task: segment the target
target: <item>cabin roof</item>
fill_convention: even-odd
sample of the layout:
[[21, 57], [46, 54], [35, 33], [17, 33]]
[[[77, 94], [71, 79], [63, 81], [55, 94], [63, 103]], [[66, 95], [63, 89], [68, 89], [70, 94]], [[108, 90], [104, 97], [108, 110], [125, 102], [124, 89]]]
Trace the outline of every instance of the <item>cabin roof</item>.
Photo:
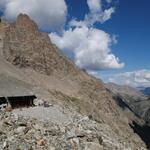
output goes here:
[[16, 97], [21, 96], [34, 95], [33, 88], [32, 86], [24, 82], [13, 77], [2, 74], [0, 74], [0, 97]]

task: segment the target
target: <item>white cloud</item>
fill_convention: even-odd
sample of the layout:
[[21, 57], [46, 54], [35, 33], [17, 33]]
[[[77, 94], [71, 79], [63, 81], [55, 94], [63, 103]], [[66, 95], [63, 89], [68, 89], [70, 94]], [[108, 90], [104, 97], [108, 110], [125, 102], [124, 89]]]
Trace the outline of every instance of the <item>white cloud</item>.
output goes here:
[[142, 69], [144, 70], [139, 70], [131, 72], [127, 72], [115, 75], [110, 78], [109, 79], [110, 82], [114, 82], [118, 84], [128, 85], [132, 86], [137, 87], [141, 86], [148, 87], [150, 86], [150, 70], [146, 70]]
[[87, 0], [88, 8], [89, 6], [90, 11], [94, 13], [97, 12], [101, 11], [101, 0]]
[[85, 27], [77, 27], [74, 29], [70, 29], [64, 32], [62, 36], [60, 36], [54, 33], [51, 33], [50, 35], [52, 42], [56, 44], [59, 48], [64, 50], [66, 53], [71, 52], [74, 56], [75, 64], [81, 68], [85, 68], [89, 70], [99, 70], [116, 68], [120, 68], [124, 66], [124, 64], [119, 62], [119, 60], [115, 55], [111, 53], [111, 51], [110, 47], [113, 41], [109, 35], [103, 31], [98, 29]]
[[112, 3], [112, 0], [106, 0], [107, 3]]
[[104, 10], [102, 20], [104, 22], [110, 19], [112, 15], [115, 11], [115, 10], [112, 6], [111, 8]]
[[28, 14], [31, 18], [35, 20], [41, 28], [48, 29], [58, 29], [62, 28], [66, 20], [67, 11], [67, 7], [65, 1], [63, 0], [37, 0], [39, 1], [33, 0], [0, 0], [0, 9], [2, 9], [4, 13], [4, 18], [8, 20], [15, 20], [15, 18], [19, 15], [17, 14], [23, 13]]
[[55, 33], [51, 33], [50, 35], [52, 42], [56, 44], [59, 48], [64, 50], [64, 52], [74, 57], [75, 64], [81, 68], [86, 68], [86, 69], [91, 71], [92, 70], [94, 71], [99, 70], [117, 68], [121, 68], [125, 65], [122, 62], [121, 64], [118, 57], [117, 57], [112, 53], [110, 48], [112, 43], [117, 43], [116, 36], [110, 37], [110, 35], [101, 30], [94, 28], [93, 25], [97, 22], [103, 23], [104, 22], [111, 18], [112, 13], [114, 13], [115, 9], [111, 7], [107, 9], [102, 10], [102, 1], [100, 0], [87, 0], [87, 4], [89, 8], [89, 13], [84, 15], [85, 16], [84, 20], [81, 20], [77, 21], [76, 19], [72, 19], [69, 23], [69, 29], [63, 32], [62, 36], [59, 35]]
[[110, 19], [112, 15], [115, 11], [115, 8], [113, 7], [111, 7], [107, 9], [103, 9], [102, 6], [102, 1], [100, 0], [87, 0], [87, 4], [89, 8], [89, 10], [90, 10], [88, 14], [86, 14], [84, 20], [77, 21], [79, 20], [75, 19], [72, 19], [69, 24], [71, 26], [76, 26], [74, 27], [79, 26], [77, 27], [82, 26], [93, 26], [96, 22], [103, 23]]

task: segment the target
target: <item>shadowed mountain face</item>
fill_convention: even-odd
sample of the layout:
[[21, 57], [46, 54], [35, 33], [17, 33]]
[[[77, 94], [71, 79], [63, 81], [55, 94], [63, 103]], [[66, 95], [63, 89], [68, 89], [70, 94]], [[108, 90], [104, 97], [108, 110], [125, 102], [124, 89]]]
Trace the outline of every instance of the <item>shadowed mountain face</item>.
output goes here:
[[150, 102], [148, 97], [141, 92], [139, 91], [135, 88], [127, 86], [123, 86], [112, 83], [108, 83], [107, 85], [106, 83], [106, 88], [108, 88], [111, 92], [112, 90], [113, 94], [121, 98], [126, 105], [128, 105], [129, 108], [130, 106], [130, 110], [131, 108], [133, 112], [134, 110], [134, 113], [142, 118], [144, 118], [145, 114], [145, 113], [150, 106]]
[[150, 133], [150, 127], [146, 125], [144, 125], [142, 126], [137, 123], [133, 121], [131, 125], [130, 123], [131, 128], [135, 131], [134, 132], [138, 134], [145, 143], [146, 144], [148, 149], [150, 149], [150, 135], [149, 137]]
[[144, 94], [148, 96], [150, 96], [150, 87], [146, 87], [148, 88], [142, 88], [140, 91]]
[[113, 92], [114, 96], [114, 98], [118, 104], [123, 110], [127, 109], [133, 112], [138, 118], [142, 118], [143, 119], [145, 123], [143, 124], [141, 124], [135, 121], [132, 121], [132, 123], [129, 123], [130, 127], [134, 130], [134, 132], [138, 134], [145, 143], [146, 144], [148, 149], [150, 149], [150, 136], [149, 138], [150, 130], [150, 100], [145, 93], [145, 96], [143, 91], [142, 93], [142, 90], [138, 91], [137, 89], [127, 86], [121, 86], [113, 83], [109, 83], [105, 85], [109, 90]]
[[[0, 35], [1, 39], [0, 44], [0, 53], [1, 51], [0, 60], [0, 65], [3, 68], [0, 73], [11, 76], [17, 80], [20, 80], [35, 87], [43, 90], [43, 91], [48, 93], [48, 97], [52, 97], [56, 99], [55, 103], [61, 103], [63, 107], [67, 106], [72, 107], [79, 113], [88, 116], [93, 120], [99, 123], [103, 123], [110, 127], [114, 132], [119, 140], [126, 145], [134, 149], [139, 149], [145, 146], [144, 142], [140, 139], [138, 135], [134, 133], [132, 129], [129, 125], [132, 121], [132, 119], [136, 118], [132, 110], [126, 101], [121, 101], [122, 99], [115, 100], [114, 96], [105, 86], [102, 81], [98, 80], [79, 69], [68, 58], [63, 55], [55, 45], [51, 43], [47, 33], [39, 32], [36, 24], [26, 15], [20, 14], [15, 22], [10, 24], [6, 23], [3, 28], [1, 26]], [[128, 107], [129, 111], [127, 116], [121, 108]], [[133, 116], [128, 118], [128, 115]], [[38, 91], [37, 94], [42, 93]], [[131, 102], [134, 103], [135, 99]], [[43, 92], [41, 96], [44, 96]]]

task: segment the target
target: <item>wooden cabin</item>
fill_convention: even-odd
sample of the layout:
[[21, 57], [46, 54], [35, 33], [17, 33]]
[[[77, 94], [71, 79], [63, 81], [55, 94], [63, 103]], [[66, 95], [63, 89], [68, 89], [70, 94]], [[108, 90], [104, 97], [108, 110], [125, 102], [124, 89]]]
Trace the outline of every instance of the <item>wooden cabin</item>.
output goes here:
[[30, 85], [22, 81], [18, 80], [15, 78], [9, 76], [1, 75], [0, 76], [0, 109], [10, 108], [14, 109], [16, 108], [27, 107], [34, 106], [34, 100], [37, 98], [33, 91], [33, 87]]
[[29, 107], [34, 106], [34, 101], [36, 98], [36, 96], [34, 95], [28, 95], [24, 96], [12, 96], [4, 97], [0, 97], [0, 109], [4, 109], [10, 107], [8, 108], [16, 109], [14, 108]]

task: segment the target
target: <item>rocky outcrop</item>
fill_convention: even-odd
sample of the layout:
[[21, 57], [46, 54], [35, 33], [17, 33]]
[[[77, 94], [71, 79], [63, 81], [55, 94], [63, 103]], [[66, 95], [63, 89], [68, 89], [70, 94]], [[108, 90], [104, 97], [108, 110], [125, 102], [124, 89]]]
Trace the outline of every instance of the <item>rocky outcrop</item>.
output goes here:
[[38, 28], [36, 24], [26, 15], [20, 14], [18, 17], [16, 22], [11, 24], [7, 27], [7, 31], [5, 32], [5, 36], [3, 49], [3, 54], [6, 59], [13, 64], [18, 66], [19, 67], [30, 67], [39, 72], [48, 74], [48, 75], [56, 73], [58, 74], [62, 73], [67, 75], [68, 71], [74, 73], [75, 73], [76, 70], [72, 68], [75, 67], [72, 62], [66, 59], [63, 55], [58, 52], [58, 50], [55, 45], [52, 44], [47, 33], [43, 33], [38, 31]]

